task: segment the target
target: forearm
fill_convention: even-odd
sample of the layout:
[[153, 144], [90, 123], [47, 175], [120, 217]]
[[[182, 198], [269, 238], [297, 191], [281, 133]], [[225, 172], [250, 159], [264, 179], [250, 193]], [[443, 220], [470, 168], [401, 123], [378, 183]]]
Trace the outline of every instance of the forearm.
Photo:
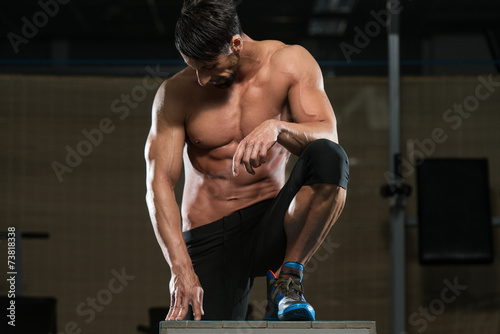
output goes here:
[[295, 123], [280, 121], [275, 121], [275, 126], [277, 127], [278, 137], [277, 142], [283, 146], [289, 151], [297, 156], [301, 154], [302, 150], [310, 143], [318, 139], [328, 139], [337, 143], [338, 143], [338, 137], [335, 123], [327, 121], [323, 121], [303, 123]]
[[192, 264], [182, 234], [182, 227], [180, 214], [173, 190], [170, 189], [164, 190], [160, 186], [156, 185], [151, 187], [148, 191], [147, 200], [151, 220], [156, 237], [163, 254], [173, 273], [180, 273], [187, 269], [192, 268]]

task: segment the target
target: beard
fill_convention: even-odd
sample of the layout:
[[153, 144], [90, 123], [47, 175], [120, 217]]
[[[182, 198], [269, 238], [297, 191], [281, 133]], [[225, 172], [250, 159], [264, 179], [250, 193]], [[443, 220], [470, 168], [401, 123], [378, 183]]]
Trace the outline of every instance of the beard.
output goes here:
[[225, 78], [225, 79], [222, 83], [213, 85], [217, 88], [222, 89], [226, 89], [232, 86], [234, 83], [237, 71], [236, 71], [229, 76], [230, 77]]
[[239, 54], [235, 53], [233, 53], [230, 57], [231, 65], [230, 72], [228, 77], [224, 77], [224, 81], [218, 84], [215, 84], [215, 88], [216, 87], [220, 89], [226, 89], [232, 86], [233, 85], [238, 71], [238, 67], [240, 59], [240, 58]]

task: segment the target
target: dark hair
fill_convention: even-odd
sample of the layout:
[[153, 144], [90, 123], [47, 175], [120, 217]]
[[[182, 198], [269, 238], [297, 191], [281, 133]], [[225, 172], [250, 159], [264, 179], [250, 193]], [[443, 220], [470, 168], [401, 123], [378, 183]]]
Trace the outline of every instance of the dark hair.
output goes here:
[[180, 18], [178, 19], [175, 32], [175, 44], [178, 51], [184, 55], [197, 61], [203, 62], [215, 60], [221, 54], [227, 54], [232, 37], [241, 33], [241, 25], [236, 10], [236, 6], [233, 0], [186, 0], [182, 9]]

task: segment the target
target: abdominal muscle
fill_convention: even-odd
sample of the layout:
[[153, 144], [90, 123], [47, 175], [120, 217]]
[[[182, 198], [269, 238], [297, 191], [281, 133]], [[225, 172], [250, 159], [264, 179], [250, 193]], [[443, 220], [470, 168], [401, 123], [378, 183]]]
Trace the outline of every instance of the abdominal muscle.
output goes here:
[[214, 159], [207, 155], [188, 154], [184, 153], [185, 169], [185, 181], [182, 204], [183, 232], [215, 221], [229, 215], [234, 212], [265, 200], [275, 198], [285, 183], [285, 169], [289, 154], [281, 145], [277, 144], [269, 151], [268, 162], [255, 169], [256, 175], [248, 174], [242, 164], [239, 175], [235, 178], [232, 173], [232, 155], [226, 159]]

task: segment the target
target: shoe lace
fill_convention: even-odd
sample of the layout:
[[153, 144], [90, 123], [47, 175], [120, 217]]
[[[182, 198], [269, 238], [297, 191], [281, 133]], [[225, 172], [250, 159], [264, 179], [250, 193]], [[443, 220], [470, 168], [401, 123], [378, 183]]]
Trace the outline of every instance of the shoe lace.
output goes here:
[[285, 295], [289, 298], [297, 300], [301, 300], [302, 294], [303, 296], [304, 290], [300, 281], [299, 280], [290, 278], [286, 279], [277, 279], [269, 283], [277, 286], [272, 295], [272, 298], [275, 299], [278, 292], [281, 291], [283, 295]]

